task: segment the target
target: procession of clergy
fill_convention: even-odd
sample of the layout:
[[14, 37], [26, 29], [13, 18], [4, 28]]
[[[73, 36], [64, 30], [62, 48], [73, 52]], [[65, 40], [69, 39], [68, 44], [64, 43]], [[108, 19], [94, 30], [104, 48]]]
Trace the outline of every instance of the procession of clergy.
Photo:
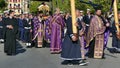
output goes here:
[[[50, 47], [50, 50], [51, 54], [61, 54], [61, 57], [64, 61], [60, 64], [67, 65], [72, 64], [85, 65], [89, 63], [86, 61], [86, 57], [91, 58], [101, 59], [105, 58], [104, 54], [104, 50], [107, 48], [107, 44], [110, 33], [112, 33], [112, 46], [115, 52], [119, 53], [120, 51], [120, 41], [117, 37], [118, 34], [115, 26], [114, 19], [112, 14], [108, 16], [104, 15], [103, 17], [102, 12], [100, 7], [99, 7], [95, 9], [95, 13], [93, 14], [91, 14], [91, 10], [87, 8], [87, 12], [85, 16], [83, 13], [84, 12], [80, 10], [76, 10], [76, 24], [73, 24], [77, 27], [78, 31], [78, 34], [74, 34], [72, 28], [72, 18], [70, 13], [69, 12], [65, 13], [61, 12], [59, 8], [56, 9], [54, 14], [51, 14], [51, 12], [47, 13], [49, 14], [44, 15], [42, 11], [37, 12], [35, 16], [35, 14], [25, 13], [22, 14], [17, 16], [13, 13], [15, 12], [11, 10], [8, 12], [3, 13], [5, 14], [0, 14], [0, 42], [3, 43], [4, 43], [4, 51], [8, 56], [12, 56], [16, 54], [16, 47], [17, 47], [16, 43], [16, 39], [25, 43], [26, 47], [29, 48], [35, 47], [36, 48]], [[119, 20], [120, 22], [120, 10], [118, 13]]]

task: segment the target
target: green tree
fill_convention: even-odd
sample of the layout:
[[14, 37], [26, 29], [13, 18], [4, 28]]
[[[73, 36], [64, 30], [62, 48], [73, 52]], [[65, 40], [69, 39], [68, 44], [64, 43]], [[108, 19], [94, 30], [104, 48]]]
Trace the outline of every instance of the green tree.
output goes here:
[[0, 0], [0, 10], [3, 11], [4, 11], [7, 6], [7, 2], [6, 4], [5, 0]]
[[39, 1], [31, 1], [30, 4], [30, 12], [34, 13], [38, 11], [38, 6], [42, 3]]
[[[70, 12], [71, 8], [70, 7], [70, 0], [63, 0], [65, 1], [61, 0], [51, 0], [52, 2], [52, 6], [50, 6], [52, 9], [53, 12], [55, 9], [55, 8], [59, 8], [64, 12]], [[110, 0], [98, 0], [100, 1], [96, 0], [91, 0], [93, 2], [93, 3], [102, 5], [103, 6], [102, 10], [104, 11], [102, 12], [106, 12], [109, 11], [110, 7], [112, 1]], [[90, 5], [86, 4], [80, 2], [80, 0], [75, 0], [75, 5], [76, 9], [77, 9], [81, 10], [86, 11], [87, 7], [88, 8], [92, 10], [92, 12], [94, 12], [94, 8]], [[35, 2], [31, 1], [30, 11], [33, 12], [37, 11], [37, 7], [42, 3], [39, 1], [33, 1]], [[118, 4], [118, 8], [120, 8], [120, 0], [119, 0]], [[87, 2], [90, 1], [90, 0], [83, 0]]]

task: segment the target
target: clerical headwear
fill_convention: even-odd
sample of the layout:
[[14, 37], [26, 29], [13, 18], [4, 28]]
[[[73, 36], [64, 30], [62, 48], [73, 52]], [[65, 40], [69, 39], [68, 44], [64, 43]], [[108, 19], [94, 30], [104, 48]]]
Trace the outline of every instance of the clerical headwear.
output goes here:
[[99, 5], [100, 6], [96, 6], [94, 7], [95, 11], [100, 10], [102, 10], [103, 7]]
[[60, 11], [60, 14], [64, 14], [64, 12], [62, 11]]
[[12, 10], [9, 10], [9, 14], [10, 14], [15, 11]]
[[120, 11], [118, 11], [118, 14], [120, 14]]
[[118, 9], [118, 14], [120, 14], [120, 9]]
[[1, 16], [3, 14], [1, 13], [0, 13]]
[[4, 13], [8, 14], [9, 12], [8, 11], [4, 11]]
[[80, 9], [80, 13], [83, 13], [82, 9], [81, 11]]
[[87, 11], [90, 11], [90, 9], [87, 9]]
[[28, 12], [24, 12], [24, 14], [28, 14]]

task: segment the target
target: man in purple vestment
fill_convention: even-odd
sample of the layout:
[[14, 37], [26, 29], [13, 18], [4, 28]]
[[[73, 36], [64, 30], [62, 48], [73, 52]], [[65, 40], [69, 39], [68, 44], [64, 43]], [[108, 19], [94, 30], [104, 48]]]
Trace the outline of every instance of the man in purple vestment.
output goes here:
[[43, 29], [44, 29], [43, 25], [43, 21], [42, 18], [43, 20], [42, 16], [43, 16], [42, 12], [39, 12], [38, 16], [34, 17], [33, 21], [34, 23], [33, 22], [34, 26], [33, 32], [34, 30], [33, 34], [34, 33], [33, 41], [36, 43], [37, 43], [36, 46], [37, 48], [41, 48], [43, 43]]
[[99, 6], [97, 7], [96, 7], [95, 11], [96, 9], [96, 13], [91, 20], [90, 25], [87, 36], [87, 48], [89, 45], [88, 57], [91, 58], [95, 58], [99, 59], [104, 58], [104, 39], [105, 41], [104, 34], [107, 26], [108, 28], [109, 24], [110, 23], [107, 23], [101, 15], [102, 11], [101, 13], [101, 7]]
[[50, 31], [50, 27], [48, 26], [50, 26], [50, 22], [52, 18], [52, 16], [48, 16], [48, 18], [46, 19], [44, 23], [46, 24], [44, 24], [45, 28], [44, 34], [45, 32], [44, 40], [48, 43], [50, 43], [50, 35], [51, 35]]
[[57, 54], [61, 52], [61, 48], [62, 38], [62, 33], [64, 29], [65, 23], [63, 18], [60, 14], [60, 9], [56, 9], [55, 15], [53, 17], [50, 23], [51, 33], [51, 40], [50, 49], [51, 53], [56, 54], [57, 52]]

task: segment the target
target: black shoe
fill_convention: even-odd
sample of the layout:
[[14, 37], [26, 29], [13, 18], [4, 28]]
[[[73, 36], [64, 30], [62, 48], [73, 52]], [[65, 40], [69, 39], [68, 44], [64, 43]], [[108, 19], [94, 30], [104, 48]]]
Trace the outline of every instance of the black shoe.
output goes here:
[[4, 43], [5, 42], [0, 42], [0, 43]]
[[102, 59], [106, 59], [107, 58], [103, 56]]
[[93, 56], [88, 56], [88, 58], [93, 58]]
[[75, 60], [73, 60], [70, 62], [74, 65], [79, 65], [79, 61]]
[[80, 66], [85, 66], [90, 62], [85, 62], [85, 60], [81, 60], [79, 63]]
[[70, 65], [71, 63], [72, 62], [68, 60], [64, 60], [64, 61], [60, 63], [63, 65]]
[[118, 49], [120, 48], [116, 49], [116, 53], [120, 53], [120, 49]]
[[41, 48], [43, 47], [39, 47], [35, 46], [35, 48]]
[[7, 54], [9, 53], [5, 54], [8, 56], [12, 56], [12, 54]]
[[4, 53], [7, 53], [7, 51], [4, 51]]
[[32, 48], [32, 46], [28, 46], [25, 48]]
[[7, 56], [15, 56], [17, 54], [14, 53], [10, 54], [6, 53]]

